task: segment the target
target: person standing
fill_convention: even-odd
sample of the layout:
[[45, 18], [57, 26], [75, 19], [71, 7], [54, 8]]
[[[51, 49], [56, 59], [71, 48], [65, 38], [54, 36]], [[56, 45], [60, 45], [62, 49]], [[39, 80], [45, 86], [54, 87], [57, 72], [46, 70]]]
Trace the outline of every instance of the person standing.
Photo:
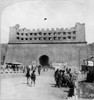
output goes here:
[[38, 75], [40, 75], [41, 69], [41, 65], [39, 65], [38, 68]]
[[60, 84], [60, 74], [59, 69], [57, 69], [54, 74], [55, 81], [56, 83], [56, 87], [59, 87], [60, 86], [59, 82]]
[[69, 86], [68, 98], [72, 98], [74, 95], [74, 93], [75, 83], [72, 81]]
[[27, 80], [27, 84], [29, 84], [30, 73], [30, 69], [27, 65], [26, 70], [26, 74]]

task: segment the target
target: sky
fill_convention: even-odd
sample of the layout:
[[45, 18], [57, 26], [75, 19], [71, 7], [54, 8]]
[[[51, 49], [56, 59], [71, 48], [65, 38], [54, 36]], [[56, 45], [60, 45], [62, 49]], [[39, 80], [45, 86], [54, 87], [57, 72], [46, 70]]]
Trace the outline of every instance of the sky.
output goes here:
[[[74, 27], [76, 22], [85, 23], [86, 40], [89, 44], [90, 43], [94, 42], [94, 0], [32, 0], [30, 1], [25, 1], [16, 3], [9, 6], [4, 9], [1, 16], [1, 43], [8, 43], [9, 39], [9, 27], [16, 26], [14, 25], [19, 24], [20, 26], [20, 28], [26, 28], [32, 30], [32, 29], [43, 28], [62, 28], [67, 28]], [[47, 18], [47, 20], [44, 20], [44, 18]]]

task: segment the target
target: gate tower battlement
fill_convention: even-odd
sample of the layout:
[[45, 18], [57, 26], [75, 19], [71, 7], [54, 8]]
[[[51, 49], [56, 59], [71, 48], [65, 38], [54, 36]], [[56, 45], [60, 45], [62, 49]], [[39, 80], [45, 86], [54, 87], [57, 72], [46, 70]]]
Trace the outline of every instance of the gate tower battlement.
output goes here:
[[[6, 57], [5, 59], [5, 63], [10, 63], [19, 62], [24, 64], [25, 65], [31, 64], [32, 61], [34, 61], [38, 63], [42, 63], [45, 64], [42, 62], [49, 63], [63, 62], [67, 62], [67, 64], [71, 66], [75, 66], [79, 67], [81, 65], [82, 59], [80, 59], [80, 54], [79, 47], [87, 45], [87, 43], [85, 39], [85, 24], [83, 23], [76, 23], [74, 27], [68, 28], [59, 28], [53, 29], [55, 28], [49, 29], [34, 29], [30, 30], [25, 28], [20, 28], [20, 26], [18, 24], [13, 27], [10, 27], [10, 31], [9, 40]], [[86, 51], [82, 53], [85, 55], [86, 55], [87, 51]]]
[[31, 30], [24, 28], [21, 29], [19, 24], [17, 24], [13, 27], [10, 27], [9, 43], [10, 44], [18, 43], [16, 44], [23, 43], [21, 44], [26, 43], [45, 43], [43, 44], [48, 43], [86, 43], [85, 36], [85, 25], [84, 23], [80, 24], [82, 23], [76, 23], [74, 27], [68, 28], [59, 28], [53, 29], [55, 28], [49, 29], [50, 28], [44, 29], [45, 28], [39, 29], [33, 29]]

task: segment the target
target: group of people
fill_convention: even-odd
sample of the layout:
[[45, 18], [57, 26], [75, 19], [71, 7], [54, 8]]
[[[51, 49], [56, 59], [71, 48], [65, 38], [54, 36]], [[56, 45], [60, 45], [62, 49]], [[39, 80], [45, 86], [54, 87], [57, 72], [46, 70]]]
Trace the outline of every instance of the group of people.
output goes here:
[[25, 71], [25, 67], [22, 65], [18, 64], [14, 64], [10, 63], [11, 64], [5, 64], [0, 66], [0, 70], [5, 71], [12, 71], [14, 72], [17, 71], [15, 72], [19, 71], [24, 73]]
[[69, 85], [72, 81], [72, 75], [70, 67], [69, 70], [67, 67], [66, 70], [61, 70], [57, 69], [54, 74], [54, 76], [57, 88], [58, 87], [64, 87], [65, 85], [65, 87], [69, 86]]
[[74, 84], [73, 76], [71, 72], [71, 69], [69, 68], [67, 68], [64, 70], [57, 69], [54, 74], [55, 81], [56, 83], [56, 87], [60, 87], [58, 88], [63, 87], [69, 87], [68, 97], [72, 97], [74, 94], [75, 82]]
[[29, 79], [31, 79], [31, 86], [33, 82], [35, 86], [36, 76], [35, 72], [36, 70], [37, 69], [30, 68], [27, 66], [26, 69], [26, 74], [27, 80], [27, 84], [29, 84]]

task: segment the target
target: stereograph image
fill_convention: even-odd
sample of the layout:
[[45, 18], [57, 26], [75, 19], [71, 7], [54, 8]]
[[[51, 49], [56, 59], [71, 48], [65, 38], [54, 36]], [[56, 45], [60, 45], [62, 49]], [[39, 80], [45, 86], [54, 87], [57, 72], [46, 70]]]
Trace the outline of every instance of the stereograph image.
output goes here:
[[1, 36], [0, 49], [1, 53], [0, 74], [1, 83], [0, 86], [0, 100], [86, 100], [94, 100], [94, 0], [0, 0], [0, 11], [1, 17], [0, 21], [1, 26], [0, 31]]

